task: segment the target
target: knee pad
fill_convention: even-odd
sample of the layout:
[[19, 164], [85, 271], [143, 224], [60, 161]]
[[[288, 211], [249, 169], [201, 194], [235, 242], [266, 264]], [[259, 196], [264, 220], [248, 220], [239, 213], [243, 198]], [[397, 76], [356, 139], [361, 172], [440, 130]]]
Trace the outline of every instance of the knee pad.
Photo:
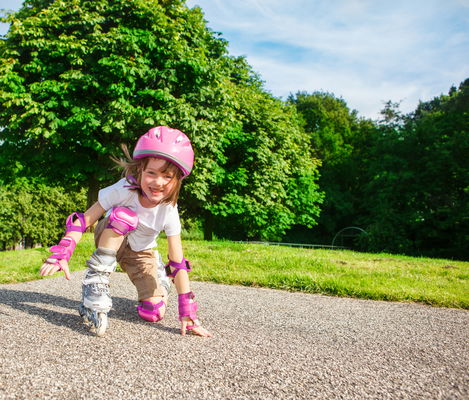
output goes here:
[[125, 207], [114, 207], [111, 211], [109, 218], [109, 222], [107, 228], [111, 228], [115, 232], [121, 235], [125, 235], [136, 228], [138, 224], [138, 218], [137, 214], [133, 211]]
[[156, 304], [152, 303], [148, 301], [141, 301], [137, 307], [138, 315], [143, 319], [150, 322], [157, 322], [163, 319], [160, 312], [160, 308], [165, 305], [164, 304], [163, 300]]

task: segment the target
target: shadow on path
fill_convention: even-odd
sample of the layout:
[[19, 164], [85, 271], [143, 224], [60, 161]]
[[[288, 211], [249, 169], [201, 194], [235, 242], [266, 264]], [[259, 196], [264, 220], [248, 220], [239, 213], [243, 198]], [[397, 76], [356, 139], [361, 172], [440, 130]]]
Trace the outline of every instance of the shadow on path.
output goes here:
[[[16, 290], [0, 289], [0, 304], [3, 304], [13, 309], [43, 318], [46, 321], [57, 326], [63, 326], [79, 333], [88, 335], [90, 334], [87, 330], [83, 328], [82, 320], [78, 312], [80, 302], [65, 297], [36, 292]], [[109, 314], [109, 318], [135, 323], [148, 325], [150, 323], [140, 320], [135, 309], [136, 302], [127, 298], [117, 297], [113, 297], [113, 307]], [[156, 323], [152, 326], [159, 330], [179, 334], [179, 330]], [[51, 305], [72, 310], [72, 314], [49, 309], [48, 307], [41, 307], [41, 305]], [[0, 311], [0, 315], [8, 315], [8, 313]]]

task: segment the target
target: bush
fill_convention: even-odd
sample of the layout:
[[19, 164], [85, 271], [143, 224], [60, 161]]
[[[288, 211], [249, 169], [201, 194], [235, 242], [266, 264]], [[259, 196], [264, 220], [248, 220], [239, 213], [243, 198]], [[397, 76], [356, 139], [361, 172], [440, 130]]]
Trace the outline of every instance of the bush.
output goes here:
[[0, 249], [4, 250], [13, 247], [22, 241], [27, 248], [37, 244], [47, 246], [56, 243], [64, 233], [66, 217], [72, 212], [86, 209], [86, 193], [84, 189], [78, 192], [72, 191], [68, 192], [62, 187], [53, 187], [40, 183], [36, 183], [25, 180], [20, 180], [13, 183], [0, 187]]

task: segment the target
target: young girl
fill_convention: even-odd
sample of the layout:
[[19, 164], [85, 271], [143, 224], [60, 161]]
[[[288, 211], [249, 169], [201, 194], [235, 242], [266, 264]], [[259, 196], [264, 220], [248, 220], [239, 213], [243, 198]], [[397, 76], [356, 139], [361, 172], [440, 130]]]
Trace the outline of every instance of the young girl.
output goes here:
[[[69, 216], [66, 223], [66, 232], [59, 244], [50, 248], [52, 254], [41, 267], [40, 274], [44, 276], [64, 271], [66, 279], [70, 279], [68, 261], [87, 227], [93, 225], [106, 211], [106, 216], [98, 224], [95, 230], [96, 249], [87, 262], [87, 268], [82, 287], [82, 303], [79, 310], [84, 321], [99, 336], [103, 336], [108, 326], [107, 314], [112, 306], [109, 288], [109, 276], [119, 263], [137, 289], [139, 303], [137, 310], [141, 318], [151, 322], [161, 321], [164, 317], [170, 286], [168, 276], [173, 279], [178, 295], [178, 305], [182, 336], [189, 330], [200, 336], [209, 337], [210, 333], [202, 327], [196, 315], [197, 305], [190, 287], [188, 273], [191, 269], [189, 262], [184, 258], [180, 235], [181, 227], [176, 203], [183, 178], [190, 174], [193, 164], [194, 154], [190, 141], [183, 132], [163, 126], [151, 129], [137, 141], [132, 158], [126, 150], [127, 161], [117, 161], [124, 169], [124, 178], [112, 185], [99, 191], [98, 201], [83, 214], [74, 213]], [[169, 263], [165, 266], [158, 254], [151, 249], [156, 246], [156, 238], [162, 230], [167, 235]]]

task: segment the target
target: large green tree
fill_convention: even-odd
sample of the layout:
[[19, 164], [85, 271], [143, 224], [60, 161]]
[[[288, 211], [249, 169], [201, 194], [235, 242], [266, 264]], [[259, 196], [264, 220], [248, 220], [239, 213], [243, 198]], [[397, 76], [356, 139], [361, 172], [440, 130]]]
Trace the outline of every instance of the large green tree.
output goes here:
[[190, 136], [196, 150], [196, 161], [193, 174], [187, 179], [182, 194], [181, 209], [193, 218], [202, 218], [205, 222], [207, 237], [211, 236], [215, 219], [217, 224], [233, 221], [234, 216], [244, 226], [243, 237], [275, 238], [293, 223], [314, 224], [320, 199], [315, 184], [318, 172], [310, 154], [301, 144], [304, 139], [293, 112], [263, 90], [261, 81], [242, 58], [232, 58], [227, 54], [227, 42], [206, 27], [200, 8], [189, 9], [183, 0], [27, 0], [20, 11], [7, 17], [12, 26], [0, 46], [0, 160], [5, 181], [10, 176], [34, 176], [65, 185], [83, 184], [89, 186], [89, 202], [94, 201], [99, 187], [116, 178], [109, 155], [119, 155], [119, 145], [125, 142], [131, 149], [138, 136], [152, 126], [165, 124], [181, 129]]
[[262, 89], [262, 85], [253, 74], [247, 74], [244, 78], [237, 76], [236, 83], [231, 82], [233, 122], [223, 139], [222, 148], [222, 157], [218, 159], [217, 171], [214, 175], [216, 181], [207, 200], [206, 208], [210, 213], [211, 230], [219, 236], [240, 239], [280, 240], [288, 228], [295, 224], [310, 228], [315, 225], [323, 195], [319, 190], [317, 183], [318, 174], [317, 169], [318, 162], [311, 153], [308, 136], [301, 128], [294, 108], [273, 97]]
[[[200, 145], [205, 151], [198, 155], [193, 176], [189, 178], [183, 189], [184, 209], [192, 216], [202, 216], [205, 238], [210, 239], [214, 233], [219, 237], [234, 239], [248, 239], [279, 240], [290, 226], [297, 224], [309, 227], [315, 226], [322, 197], [317, 185], [318, 173], [316, 160], [311, 153], [307, 136], [301, 128], [295, 110], [264, 90], [262, 81], [242, 57], [228, 59], [225, 75], [217, 93], [217, 119], [209, 122], [211, 127], [204, 135], [215, 138], [207, 141], [201, 140]], [[207, 122], [204, 112], [187, 120], [188, 128]]]
[[67, 183], [82, 182], [90, 186], [90, 196], [95, 198], [99, 184], [110, 180], [110, 154], [116, 154], [121, 143], [133, 144], [136, 138], [150, 126], [157, 124], [180, 125], [179, 114], [192, 112], [191, 98], [204, 98], [216, 84], [219, 59], [225, 53], [225, 43], [215, 38], [206, 28], [199, 9], [189, 10], [181, 0], [158, 1], [140, 0], [67, 0], [47, 1], [29, 0], [21, 10], [7, 19], [11, 24], [10, 30], [0, 45], [0, 123], [3, 154], [9, 154], [9, 161], [15, 158], [25, 174], [41, 175]]

